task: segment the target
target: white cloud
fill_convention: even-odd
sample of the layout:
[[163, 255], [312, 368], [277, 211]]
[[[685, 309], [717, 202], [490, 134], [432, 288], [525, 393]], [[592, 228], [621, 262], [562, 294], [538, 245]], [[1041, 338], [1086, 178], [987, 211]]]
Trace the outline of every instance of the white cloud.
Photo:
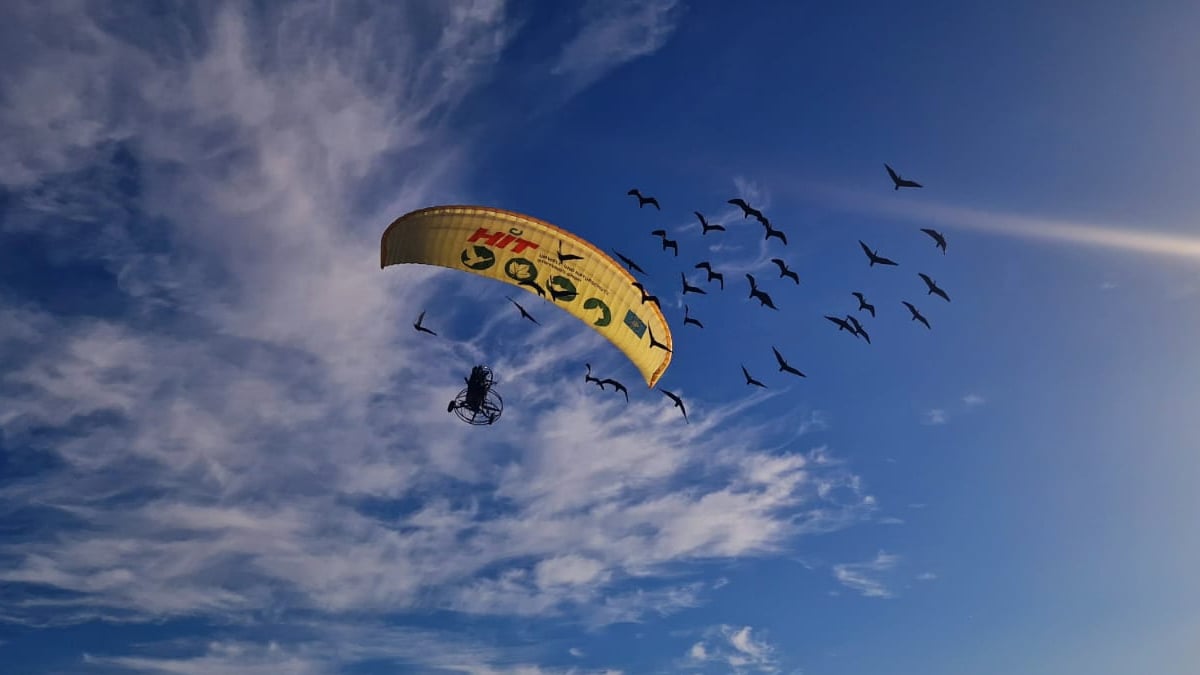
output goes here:
[[580, 585], [595, 581], [603, 574], [605, 566], [598, 560], [577, 555], [567, 555], [544, 559], [535, 566], [536, 585], [543, 588], [560, 585]]
[[613, 68], [656, 51], [665, 43], [674, 30], [681, 10], [678, 0], [590, 0], [584, 7], [581, 19], [584, 26], [565, 46], [551, 72], [567, 79], [571, 89], [578, 90], [592, 83]]
[[204, 641], [182, 640], [141, 644], [139, 656], [112, 656], [101, 654], [85, 654], [83, 660], [86, 665], [115, 667], [130, 673], [175, 673], [181, 675], [273, 675], [277, 673], [296, 673], [302, 675], [328, 675], [345, 671], [348, 665], [365, 661], [385, 662], [403, 670], [450, 672], [477, 675], [618, 675], [620, 671], [571, 668], [548, 668], [536, 665], [527, 649], [501, 650], [455, 636], [424, 631], [370, 624], [349, 625], [316, 623], [296, 626], [297, 638], [285, 641], [273, 639], [254, 640], [216, 639]]
[[581, 658], [586, 655], [582, 650], [576, 647], [571, 647], [567, 652], [572, 656], [577, 658]]
[[943, 425], [947, 423], [949, 419], [949, 415], [945, 409], [935, 408], [924, 411], [922, 418], [923, 424], [930, 425]]
[[879, 577], [893, 568], [899, 560], [898, 556], [880, 551], [874, 559], [866, 562], [837, 564], [833, 566], [834, 577], [843, 585], [856, 591], [865, 597], [886, 598], [892, 598], [893, 594]]
[[974, 407], [986, 403], [986, 399], [982, 396], [976, 393], [965, 394], [962, 400], [965, 405], [969, 407]]
[[922, 581], [932, 581], [937, 579], [938, 577], [935, 573], [929, 572], [925, 572], [917, 575], [916, 579]]
[[780, 670], [775, 648], [766, 641], [753, 635], [753, 629], [749, 626], [736, 627], [728, 625], [721, 625], [708, 630], [706, 638], [692, 645], [685, 656], [684, 665], [691, 667], [702, 667], [709, 664], [720, 664], [729, 668], [735, 673], [759, 672], [774, 673]]

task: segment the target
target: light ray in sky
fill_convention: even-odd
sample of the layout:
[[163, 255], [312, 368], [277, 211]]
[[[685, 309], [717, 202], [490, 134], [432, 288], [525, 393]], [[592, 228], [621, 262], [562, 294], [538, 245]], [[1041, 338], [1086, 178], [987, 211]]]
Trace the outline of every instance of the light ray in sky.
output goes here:
[[1200, 238], [1158, 230], [1148, 230], [1130, 226], [1082, 222], [1034, 215], [991, 211], [923, 200], [895, 199], [889, 190], [885, 194], [859, 189], [840, 187], [828, 184], [813, 183], [806, 186], [805, 192], [840, 209], [875, 215], [885, 215], [931, 226], [938, 225], [952, 229], [964, 229], [1015, 237], [1094, 246], [1115, 250], [1200, 261]]

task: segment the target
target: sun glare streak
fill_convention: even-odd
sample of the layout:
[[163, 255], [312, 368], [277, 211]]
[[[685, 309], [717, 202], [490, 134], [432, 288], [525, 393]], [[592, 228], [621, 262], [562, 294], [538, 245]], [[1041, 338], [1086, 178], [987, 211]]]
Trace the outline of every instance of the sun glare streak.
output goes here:
[[951, 228], [966, 229], [1011, 236], [1089, 245], [1117, 250], [1181, 258], [1200, 261], [1200, 238], [1163, 232], [1141, 231], [1125, 227], [1061, 220], [1016, 214], [991, 212], [945, 204], [888, 199], [865, 191], [811, 183], [808, 187], [813, 196], [846, 210], [872, 214], [881, 214], [931, 225], [936, 224]]

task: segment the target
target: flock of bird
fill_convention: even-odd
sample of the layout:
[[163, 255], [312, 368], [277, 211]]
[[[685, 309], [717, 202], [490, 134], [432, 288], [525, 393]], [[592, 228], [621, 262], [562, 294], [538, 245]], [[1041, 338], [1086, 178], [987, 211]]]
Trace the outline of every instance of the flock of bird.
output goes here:
[[[775, 238], [785, 246], [789, 243], [786, 233], [775, 227], [764, 213], [741, 198], [733, 198], [726, 201], [742, 210], [743, 219], [754, 218], [764, 229], [764, 242]], [[824, 317], [840, 330], [870, 343], [870, 335], [858, 317], [848, 313], [845, 317], [830, 315]], [[760, 286], [754, 275], [746, 273], [745, 277], [749, 285], [748, 299], [757, 300], [761, 307], [779, 311], [772, 296]], [[859, 244], [867, 259], [868, 267], [883, 266], [898, 266], [897, 262], [884, 256], [859, 239]], [[707, 259], [692, 266], [705, 272], [707, 285], [716, 282], [720, 290], [725, 290], [725, 277]], [[800, 284], [800, 275], [781, 257], [774, 257], [769, 260], [779, 269], [779, 279], [790, 279], [795, 286]], [[779, 372], [803, 378], [806, 374], [791, 365], [776, 346], [771, 347]], [[670, 238], [665, 229], [656, 229], [649, 234], [660, 239], [661, 249], [679, 257], [679, 241]], [[701, 211], [693, 211], [701, 229], [701, 236], [727, 231], [725, 225], [712, 223]], [[920, 183], [903, 177], [885, 163], [885, 168], [892, 181], [894, 190], [923, 187]], [[936, 295], [948, 302], [951, 297], [928, 274], [921, 272], [917, 275], [925, 284], [927, 295]], [[661, 206], [656, 197], [646, 195], [635, 187], [626, 193], [637, 199], [639, 209], [648, 206], [661, 211]], [[857, 311], [876, 317], [876, 307], [859, 291], [850, 294], [858, 301]], [[689, 283], [686, 273], [680, 272], [682, 296], [686, 298], [689, 294], [707, 295], [706, 289]], [[921, 228], [922, 232], [932, 239], [935, 247], [945, 255], [947, 245], [945, 237], [933, 228]], [[901, 300], [913, 320], [931, 329], [929, 321], [911, 301]], [[690, 304], [683, 303], [683, 325], [704, 329], [704, 324], [692, 314]], [[646, 275], [645, 270], [624, 254], [614, 250], [614, 255], [633, 273]], [[766, 388], [766, 384], [752, 375], [742, 362], [740, 368], [747, 386]], [[672, 400], [687, 420], [685, 403], [675, 392], [660, 388], [660, 392]], [[620, 385], [612, 379], [602, 380], [591, 375], [591, 366], [587, 365], [585, 381], [597, 384], [602, 389], [607, 385]], [[657, 297], [649, 293], [638, 281], [634, 285], [642, 292], [642, 303], [651, 302], [660, 304]], [[618, 390], [629, 396], [623, 385]]]
[[[776, 239], [786, 246], [788, 242], [786, 234], [773, 226], [765, 214], [741, 198], [731, 198], [727, 203], [741, 208], [744, 220], [752, 217], [764, 227], [764, 241]], [[848, 313], [845, 317], [830, 315], [824, 317], [842, 331], [871, 344], [870, 335], [858, 317]], [[748, 299], [758, 300], [760, 306], [779, 311], [771, 295], [760, 287], [754, 275], [746, 273], [749, 289]], [[586, 364], [585, 382], [596, 384], [602, 390], [611, 387], [629, 400], [628, 388], [613, 378], [599, 378], [593, 375], [591, 364]], [[895, 261], [880, 254], [860, 239], [859, 244], [868, 261], [868, 266], [899, 266]], [[725, 290], [725, 276], [714, 269], [710, 261], [697, 262], [692, 268], [705, 271], [707, 284], [717, 283], [720, 290]], [[675, 258], [679, 256], [679, 241], [669, 238], [666, 229], [655, 229], [650, 234], [660, 239], [662, 252], [670, 251]], [[800, 277], [783, 258], [775, 257], [769, 260], [779, 269], [779, 279], [789, 279], [796, 285], [800, 285]], [[772, 351], [780, 372], [803, 378], [806, 374], [792, 366], [778, 349], [772, 345]], [[925, 284], [927, 295], [936, 295], [948, 303], [951, 297], [927, 274], [921, 272], [917, 275]], [[895, 190], [902, 188], [923, 188], [921, 184], [902, 177], [889, 165], [884, 164]], [[701, 236], [727, 231], [723, 225], [710, 223], [702, 212], [693, 211], [701, 226]], [[661, 211], [661, 206], [655, 197], [645, 195], [637, 188], [628, 191], [627, 195], [636, 197], [639, 209], [649, 205]], [[876, 306], [870, 303], [862, 292], [855, 291], [850, 294], [858, 301], [857, 311], [876, 317]], [[690, 294], [707, 295], [705, 288], [689, 283], [686, 272], [680, 272], [683, 298]], [[614, 254], [632, 274], [648, 275], [644, 269], [623, 253], [613, 250]], [[945, 255], [947, 243], [942, 233], [930, 228], [920, 229], [932, 239], [935, 247]], [[931, 324], [912, 302], [901, 300], [914, 320], [931, 330]], [[642, 303], [652, 302], [661, 308], [660, 300], [638, 280], [631, 284], [640, 291]], [[687, 411], [682, 398], [674, 392], [659, 387], [660, 392], [673, 401], [687, 422]], [[684, 302], [683, 325], [704, 329], [703, 323], [691, 314], [690, 306]], [[743, 362], [740, 367], [747, 386], [766, 388], [766, 384], [754, 377]], [[537, 321], [518, 301], [506, 296], [519, 312], [521, 317], [538, 325]], [[424, 311], [413, 326], [418, 331], [436, 335], [433, 331], [423, 325]], [[579, 255], [563, 254], [560, 243], [558, 254], [560, 262], [581, 259]], [[650, 332], [650, 347], [669, 351], [668, 346], [656, 340]]]

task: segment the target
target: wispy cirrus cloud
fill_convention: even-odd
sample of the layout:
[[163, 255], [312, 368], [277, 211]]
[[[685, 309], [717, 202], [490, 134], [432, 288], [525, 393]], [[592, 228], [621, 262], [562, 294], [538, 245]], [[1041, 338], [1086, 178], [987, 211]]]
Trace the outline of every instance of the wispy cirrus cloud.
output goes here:
[[142, 644], [137, 656], [114, 656], [101, 653], [88, 653], [83, 656], [83, 663], [94, 668], [114, 668], [124, 673], [177, 673], [181, 675], [272, 675], [279, 673], [322, 675], [344, 672], [346, 668], [362, 662], [382, 663], [407, 670], [475, 675], [619, 675], [620, 671], [609, 669], [552, 668], [538, 665], [532, 649], [500, 649], [462, 637], [438, 632], [368, 623], [355, 624], [308, 622], [297, 625], [291, 636], [251, 639], [222, 637], [206, 640], [180, 640]]
[[683, 10], [678, 0], [591, 0], [583, 6], [580, 18], [582, 25], [578, 32], [563, 48], [550, 72], [567, 80], [569, 91], [577, 91], [594, 82], [611, 69], [654, 52], [663, 46], [673, 32]]
[[708, 630], [705, 639], [692, 644], [685, 656], [684, 663], [687, 668], [700, 668], [721, 667], [730, 669], [737, 674], [753, 672], [770, 673], [779, 672], [780, 668], [775, 647], [764, 639], [756, 637], [751, 626], [741, 626], [721, 625]]
[[944, 409], [940, 408], [932, 408], [925, 411], [922, 415], [922, 423], [928, 425], [943, 425], [948, 423], [950, 417], [948, 412]]
[[836, 580], [843, 585], [857, 592], [864, 597], [879, 598], [890, 598], [895, 596], [881, 577], [895, 567], [900, 558], [896, 555], [880, 551], [873, 560], [861, 562], [837, 564], [833, 566], [833, 573]]
[[[987, 403], [987, 399], [979, 393], [972, 392], [964, 395], [952, 406], [958, 412], [954, 414], [971, 412]], [[950, 410], [945, 407], [935, 407], [923, 411], [921, 418], [923, 424], [936, 426], [947, 424], [952, 416]]]

